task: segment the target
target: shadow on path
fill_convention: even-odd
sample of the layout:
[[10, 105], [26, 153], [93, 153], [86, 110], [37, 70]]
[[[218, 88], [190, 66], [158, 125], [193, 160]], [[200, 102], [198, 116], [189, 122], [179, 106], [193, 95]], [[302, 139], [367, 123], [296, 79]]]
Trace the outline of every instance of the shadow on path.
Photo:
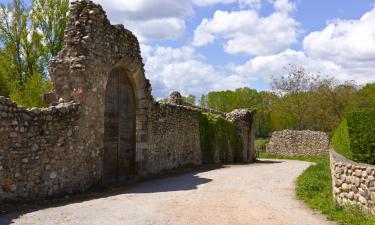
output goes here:
[[5, 225], [14, 223], [14, 220], [25, 214], [44, 209], [64, 206], [66, 205], [83, 202], [96, 199], [105, 198], [122, 194], [141, 193], [171, 192], [176, 191], [184, 191], [197, 189], [198, 185], [204, 184], [213, 181], [210, 179], [204, 178], [197, 176], [198, 173], [215, 169], [222, 168], [221, 166], [213, 165], [202, 168], [195, 168], [195, 172], [191, 172], [192, 168], [178, 169], [174, 171], [170, 171], [166, 174], [152, 177], [145, 181], [137, 182], [125, 185], [107, 186], [96, 186], [84, 193], [62, 198], [42, 200], [37, 202], [23, 203], [5, 203], [0, 205], [0, 225]]

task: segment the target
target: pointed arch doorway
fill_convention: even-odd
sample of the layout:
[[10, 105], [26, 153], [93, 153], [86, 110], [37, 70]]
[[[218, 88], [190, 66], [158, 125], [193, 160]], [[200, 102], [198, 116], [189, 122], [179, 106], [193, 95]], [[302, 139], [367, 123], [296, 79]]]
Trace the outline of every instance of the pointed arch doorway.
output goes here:
[[104, 128], [104, 143], [103, 166], [103, 183], [114, 183], [123, 182], [130, 179], [135, 175], [136, 127], [136, 101], [133, 87], [125, 71], [120, 68], [114, 68], [111, 72], [107, 82], [105, 97]]

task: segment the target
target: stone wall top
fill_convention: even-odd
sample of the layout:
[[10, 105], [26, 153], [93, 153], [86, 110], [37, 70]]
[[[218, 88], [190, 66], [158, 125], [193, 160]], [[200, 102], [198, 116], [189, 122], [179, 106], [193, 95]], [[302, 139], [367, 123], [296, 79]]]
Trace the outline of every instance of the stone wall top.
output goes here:
[[359, 205], [366, 213], [370, 213], [375, 214], [375, 165], [370, 165], [361, 163], [357, 163], [350, 160], [346, 158], [340, 154], [331, 149], [330, 152], [330, 158], [332, 178], [333, 191], [334, 199], [340, 204], [345, 206], [348, 205]]
[[297, 155], [315, 155], [328, 154], [330, 142], [328, 137], [326, 133], [318, 131], [302, 130], [285, 130], [273, 132], [272, 136], [268, 145], [267, 146], [267, 152], [272, 152], [284, 155], [292, 156]]

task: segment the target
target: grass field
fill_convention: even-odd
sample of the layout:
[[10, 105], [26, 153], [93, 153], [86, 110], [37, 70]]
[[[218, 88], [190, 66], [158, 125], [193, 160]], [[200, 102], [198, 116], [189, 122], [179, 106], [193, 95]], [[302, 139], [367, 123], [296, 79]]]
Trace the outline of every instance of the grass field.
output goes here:
[[344, 208], [336, 204], [333, 200], [331, 177], [329, 162], [329, 156], [304, 156], [286, 157], [269, 153], [260, 153], [260, 158], [267, 158], [286, 159], [306, 161], [316, 163], [303, 172], [298, 178], [296, 182], [296, 193], [298, 198], [303, 201], [312, 209], [321, 212], [326, 215], [329, 220], [337, 221], [339, 224], [346, 225], [375, 225], [375, 216], [370, 216], [366, 215], [357, 207]]

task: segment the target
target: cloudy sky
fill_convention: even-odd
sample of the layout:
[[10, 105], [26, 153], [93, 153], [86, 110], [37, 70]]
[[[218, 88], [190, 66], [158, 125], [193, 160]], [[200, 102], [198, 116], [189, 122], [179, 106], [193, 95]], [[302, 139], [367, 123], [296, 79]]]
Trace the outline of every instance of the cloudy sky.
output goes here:
[[198, 96], [209, 91], [232, 89], [245, 86], [261, 90], [267, 89], [270, 77], [283, 75], [288, 71], [284, 68], [291, 64], [304, 67], [307, 71], [332, 76], [340, 80], [354, 80], [358, 83], [375, 82], [375, 0], [369, 0], [93, 0], [100, 3], [106, 11], [112, 23], [121, 23], [136, 34], [140, 41], [147, 76], [152, 82], [154, 96], [158, 98], [165, 97], [173, 90], [180, 90], [184, 95], [191, 94]]

